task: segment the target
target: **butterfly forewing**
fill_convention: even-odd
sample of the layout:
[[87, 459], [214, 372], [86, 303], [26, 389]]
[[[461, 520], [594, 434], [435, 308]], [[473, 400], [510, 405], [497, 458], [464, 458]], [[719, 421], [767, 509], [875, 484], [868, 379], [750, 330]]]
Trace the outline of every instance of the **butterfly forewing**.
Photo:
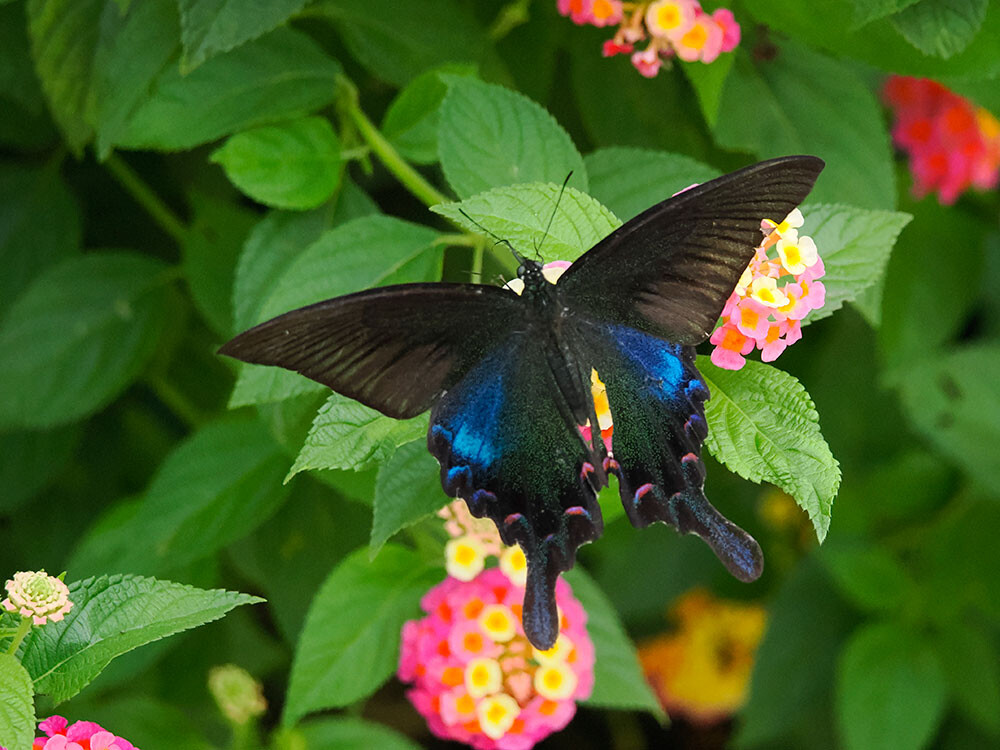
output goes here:
[[709, 337], [727, 300], [761, 240], [760, 223], [765, 217], [779, 222], [807, 196], [824, 163], [813, 156], [790, 156], [763, 162], [691, 188], [659, 203], [623, 225], [578, 259], [559, 280], [558, 286], [564, 304], [597, 320], [612, 322], [651, 332], [676, 343], [694, 345]]

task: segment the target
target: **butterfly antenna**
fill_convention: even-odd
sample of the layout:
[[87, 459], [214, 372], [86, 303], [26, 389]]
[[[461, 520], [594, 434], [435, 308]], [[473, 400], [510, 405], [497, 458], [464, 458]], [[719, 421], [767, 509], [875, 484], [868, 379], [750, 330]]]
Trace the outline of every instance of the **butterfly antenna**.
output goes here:
[[544, 242], [547, 237], [562, 198], [564, 192], [573, 173], [572, 169], [567, 175], [563, 182], [557, 197], [556, 203], [551, 214], [545, 229], [540, 243], [535, 248], [536, 255], [541, 259], [540, 250]]
[[513, 246], [508, 239], [499, 238], [496, 234], [489, 230], [467, 214], [461, 207], [459, 211], [464, 217], [483, 232], [491, 237], [495, 240], [494, 246], [498, 244], [505, 244], [515, 257], [519, 264], [523, 264], [525, 259]]

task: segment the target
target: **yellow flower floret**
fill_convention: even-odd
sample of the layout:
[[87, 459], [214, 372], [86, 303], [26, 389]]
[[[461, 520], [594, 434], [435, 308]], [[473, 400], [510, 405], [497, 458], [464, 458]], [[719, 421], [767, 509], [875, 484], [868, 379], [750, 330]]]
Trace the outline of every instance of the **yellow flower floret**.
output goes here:
[[520, 708], [516, 700], [511, 696], [505, 693], [499, 693], [485, 698], [478, 703], [476, 712], [480, 727], [485, 735], [495, 740], [503, 736], [512, 727], [520, 712]]
[[486, 555], [481, 541], [475, 537], [468, 535], [449, 540], [445, 545], [446, 569], [449, 575], [461, 581], [470, 581], [484, 569]]
[[550, 700], [564, 700], [572, 696], [577, 686], [577, 676], [565, 662], [553, 661], [539, 666], [535, 672], [533, 681], [536, 692], [540, 695]]
[[503, 643], [511, 640], [516, 634], [516, 621], [512, 612], [508, 607], [501, 604], [491, 604], [484, 608], [478, 619], [479, 625], [494, 642]]
[[494, 658], [481, 657], [470, 660], [464, 669], [464, 682], [467, 692], [474, 698], [479, 698], [497, 692], [502, 685], [503, 675], [500, 665]]

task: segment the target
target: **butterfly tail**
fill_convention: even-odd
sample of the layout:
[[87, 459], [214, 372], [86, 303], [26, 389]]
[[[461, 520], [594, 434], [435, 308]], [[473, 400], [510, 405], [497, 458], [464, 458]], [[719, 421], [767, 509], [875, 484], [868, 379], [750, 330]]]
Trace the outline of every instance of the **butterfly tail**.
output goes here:
[[523, 628], [528, 639], [537, 649], [546, 650], [553, 647], [559, 635], [559, 619], [555, 596], [555, 585], [560, 571], [552, 566], [543, 564], [533, 564], [529, 562], [522, 616]]

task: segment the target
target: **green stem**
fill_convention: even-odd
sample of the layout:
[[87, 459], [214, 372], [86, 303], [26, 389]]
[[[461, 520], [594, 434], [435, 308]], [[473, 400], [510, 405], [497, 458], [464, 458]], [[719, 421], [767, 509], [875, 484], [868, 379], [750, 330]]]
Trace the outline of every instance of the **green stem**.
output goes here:
[[32, 621], [31, 617], [22, 617], [22, 620], [14, 635], [13, 639], [6, 653], [9, 655], [14, 655], [24, 639], [30, 631], [32, 626]]
[[369, 119], [360, 108], [356, 86], [344, 77], [340, 77], [338, 84], [338, 104], [347, 115], [364, 141], [383, 164], [412, 194], [428, 206], [449, 202], [448, 197], [442, 194], [406, 161], [400, 155]]
[[145, 379], [146, 384], [155, 394], [171, 411], [177, 417], [191, 428], [195, 429], [202, 425], [206, 420], [200, 409], [193, 404], [185, 395], [166, 379], [158, 375], [152, 374]]
[[188, 233], [187, 227], [137, 173], [122, 159], [113, 152], [104, 162], [107, 169], [139, 205], [143, 207], [158, 226], [180, 244], [186, 240]]

